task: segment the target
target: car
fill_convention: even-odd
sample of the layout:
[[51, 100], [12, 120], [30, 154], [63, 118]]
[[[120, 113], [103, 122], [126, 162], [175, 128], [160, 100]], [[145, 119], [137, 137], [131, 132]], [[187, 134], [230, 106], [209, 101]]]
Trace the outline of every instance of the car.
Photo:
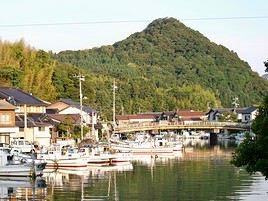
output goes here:
[[11, 146], [19, 150], [23, 153], [30, 153], [34, 151], [34, 145], [32, 144], [28, 141], [24, 139], [13, 139], [15, 140], [11, 141]]

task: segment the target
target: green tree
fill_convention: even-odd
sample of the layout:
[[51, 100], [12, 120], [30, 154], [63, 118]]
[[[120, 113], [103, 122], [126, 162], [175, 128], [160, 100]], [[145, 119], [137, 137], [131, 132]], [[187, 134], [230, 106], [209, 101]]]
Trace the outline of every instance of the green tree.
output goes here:
[[237, 121], [237, 115], [233, 112], [223, 112], [223, 114], [219, 117], [219, 121], [225, 122], [228, 121], [234, 122]]
[[58, 126], [57, 124], [57, 130], [65, 134], [63, 135], [66, 137], [71, 137], [71, 133], [72, 133], [75, 127], [73, 124], [73, 119], [71, 117], [67, 116]]
[[264, 100], [263, 104], [259, 108], [257, 116], [253, 123], [252, 128], [253, 131], [256, 135], [256, 139], [252, 139], [249, 135], [247, 137], [239, 146], [235, 151], [231, 163], [238, 167], [244, 166], [249, 173], [253, 173], [259, 171], [268, 179], [268, 122], [268, 95]]

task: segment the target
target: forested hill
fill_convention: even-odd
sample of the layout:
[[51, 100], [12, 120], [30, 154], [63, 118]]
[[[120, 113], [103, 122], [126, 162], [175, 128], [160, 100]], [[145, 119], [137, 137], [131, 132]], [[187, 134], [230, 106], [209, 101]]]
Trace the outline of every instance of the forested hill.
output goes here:
[[86, 80], [83, 84], [83, 93], [88, 99], [84, 99], [84, 104], [95, 108], [106, 116], [111, 116], [112, 100], [112, 82], [115, 77], [118, 88], [116, 94], [116, 114], [126, 113], [125, 114], [150, 111], [169, 111], [179, 109], [207, 110], [208, 107], [222, 106], [231, 107], [232, 98], [238, 95], [241, 107], [260, 103], [268, 88], [268, 82], [252, 71], [247, 63], [239, 59], [235, 53], [222, 46], [211, 42], [199, 32], [192, 30], [173, 18], [166, 18], [153, 21], [144, 31], [133, 34], [126, 39], [110, 46], [78, 51], [66, 51], [56, 54], [39, 50], [26, 46], [23, 41], [12, 43], [0, 41], [0, 86], [13, 86], [21, 88], [44, 100], [51, 101], [61, 97], [79, 100], [79, 88], [78, 81], [75, 75], [80, 71], [86, 76]]
[[[165, 109], [198, 107], [203, 110], [207, 104], [215, 106], [214, 96], [221, 101], [222, 106], [230, 107], [233, 97], [238, 96], [240, 101], [240, 106], [246, 106], [259, 103], [268, 89], [268, 82], [253, 72], [248, 64], [240, 59], [235, 52], [229, 50], [222, 45], [218, 45], [210, 41], [200, 33], [189, 28], [174, 18], [165, 18], [153, 21], [146, 29], [141, 32], [135, 33], [124, 40], [111, 45], [87, 50], [75, 51], [64, 51], [56, 55], [57, 60], [63, 62], [69, 62], [75, 65], [92, 71], [98, 74], [105, 75], [117, 78], [122, 84], [122, 88], [131, 100], [139, 99], [146, 102], [147, 98], [150, 104], [162, 104], [161, 107], [151, 108], [154, 109]], [[209, 92], [210, 98], [203, 94]]]

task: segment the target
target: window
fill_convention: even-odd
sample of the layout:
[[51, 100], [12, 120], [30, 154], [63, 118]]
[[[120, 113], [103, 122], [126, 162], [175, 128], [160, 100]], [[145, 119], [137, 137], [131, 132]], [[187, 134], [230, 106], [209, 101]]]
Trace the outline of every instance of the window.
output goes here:
[[45, 127], [38, 127], [38, 130], [41, 131], [45, 131]]
[[0, 124], [10, 124], [11, 122], [11, 115], [9, 114], [0, 114]]

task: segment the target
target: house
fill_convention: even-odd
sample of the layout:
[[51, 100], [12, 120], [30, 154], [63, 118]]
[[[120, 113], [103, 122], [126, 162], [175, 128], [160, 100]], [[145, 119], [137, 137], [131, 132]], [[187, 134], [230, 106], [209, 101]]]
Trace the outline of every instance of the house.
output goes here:
[[19, 126], [18, 128], [15, 124], [15, 109], [16, 107], [9, 103], [5, 100], [0, 100], [0, 142], [3, 143], [10, 143], [10, 135], [14, 134], [18, 132], [19, 132]]
[[258, 107], [252, 106], [253, 107], [248, 107], [248, 108], [242, 111], [242, 123], [247, 123], [251, 122], [255, 119], [257, 114], [258, 114]]
[[19, 132], [15, 133], [12, 137], [14, 139], [24, 139], [30, 142], [34, 142], [34, 144], [41, 146], [41, 145], [45, 146], [49, 146], [51, 141], [51, 129], [54, 127], [49, 123], [45, 122], [42, 120], [42, 116], [38, 115], [30, 114], [32, 115], [27, 115], [27, 125], [25, 128], [25, 116], [23, 115], [17, 114], [16, 117], [16, 124], [19, 128]]
[[47, 114], [42, 120], [48, 122], [53, 125], [53, 130], [51, 130], [51, 139], [52, 143], [58, 143], [59, 139], [60, 141], [68, 139], [68, 136], [65, 135], [65, 133], [59, 131], [57, 128], [58, 125], [67, 121], [73, 125], [74, 126], [80, 126], [80, 115], [78, 114]]
[[15, 112], [18, 113], [24, 113], [26, 107], [26, 112], [29, 113], [42, 114], [46, 113], [46, 107], [48, 104], [41, 100], [33, 96], [32, 95], [21, 90], [16, 88], [6, 87], [0, 87], [0, 98], [3, 99], [4, 99], [13, 105], [17, 107], [16, 108]]
[[181, 121], [186, 123], [199, 122], [206, 121], [208, 117], [207, 118], [207, 114], [204, 112], [190, 110], [186, 110], [184, 111], [176, 111], [176, 117], [178, 121]]
[[237, 121], [242, 121], [242, 112], [246, 109], [248, 108], [235, 108], [237, 109], [231, 108], [213, 108], [207, 113], [208, 116], [208, 120], [211, 121], [217, 121], [215, 122], [219, 121], [221, 116], [225, 113], [232, 113], [236, 114], [236, 117]]
[[[78, 102], [76, 102], [70, 99], [65, 99], [63, 98], [51, 104], [46, 108], [51, 111], [53, 110], [58, 114], [80, 114], [80, 103]], [[86, 124], [91, 125], [93, 121], [93, 124], [96, 124], [98, 119], [98, 112], [90, 107], [84, 106], [82, 108], [82, 114], [83, 120]]]
[[[76, 102], [70, 99], [63, 98], [49, 105], [47, 108], [50, 111], [55, 111], [57, 115], [58, 114], [66, 115], [75, 114], [79, 114], [79, 116], [81, 112], [80, 107], [80, 103], [78, 102]], [[83, 120], [82, 120], [84, 125], [90, 127], [92, 131], [92, 135], [96, 137], [97, 140], [98, 138], [98, 118], [99, 120], [98, 112], [95, 110], [87, 106], [83, 106], [82, 109], [82, 116]]]
[[46, 112], [47, 103], [35, 97], [28, 93], [16, 88], [6, 87], [0, 87], [0, 98], [4, 99], [15, 107], [15, 126], [19, 127], [19, 131], [14, 133], [10, 134], [10, 138], [13, 139], [18, 138], [25, 139], [31, 142], [36, 142], [40, 144], [49, 145], [50, 139], [50, 130], [52, 125], [41, 121], [41, 118]]

